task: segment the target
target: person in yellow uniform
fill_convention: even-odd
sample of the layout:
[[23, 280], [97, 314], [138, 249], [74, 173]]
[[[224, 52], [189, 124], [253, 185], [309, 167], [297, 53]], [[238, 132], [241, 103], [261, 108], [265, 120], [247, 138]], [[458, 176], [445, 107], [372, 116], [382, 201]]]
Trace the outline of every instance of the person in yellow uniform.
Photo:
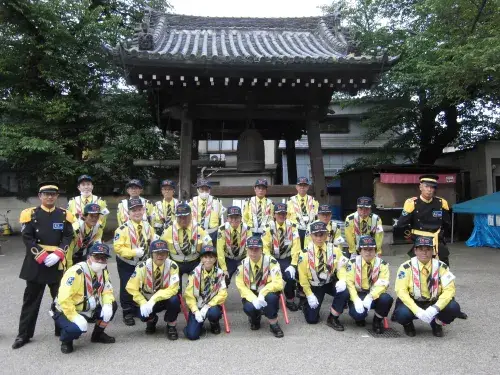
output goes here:
[[179, 273], [181, 280], [184, 274], [190, 274], [200, 262], [200, 250], [203, 245], [212, 245], [211, 238], [198, 223], [192, 220], [191, 209], [189, 205], [185, 203], [180, 203], [176, 209], [176, 222], [171, 226], [165, 230], [161, 237], [168, 245], [170, 256], [179, 266]]
[[129, 219], [115, 231], [114, 242], [114, 249], [116, 256], [117, 267], [120, 281], [120, 302], [123, 312], [123, 321], [127, 326], [131, 326], [135, 325], [134, 317], [136, 316], [138, 307], [126, 289], [127, 284], [131, 276], [134, 272], [137, 264], [148, 258], [148, 251], [150, 243], [158, 238], [149, 222], [143, 220], [145, 209], [143, 202], [140, 198], [131, 198], [127, 203], [129, 215]]
[[296, 224], [287, 219], [287, 206], [283, 203], [276, 203], [274, 209], [274, 219], [268, 223], [264, 236], [262, 237], [264, 250], [264, 254], [270, 254], [278, 261], [285, 283], [284, 292], [286, 299], [286, 307], [291, 311], [297, 311], [298, 307], [294, 300], [296, 287], [296, 273], [299, 255], [301, 251], [300, 239]]
[[382, 248], [384, 233], [381, 218], [377, 215], [371, 212], [372, 208], [372, 198], [368, 197], [361, 197], [357, 199], [357, 212], [354, 213], [348, 216], [345, 221], [345, 239], [349, 247], [349, 251], [352, 257], [354, 257], [359, 246], [359, 238], [363, 235], [369, 235], [374, 237], [377, 247], [377, 254], [382, 255]]
[[217, 235], [218, 229], [222, 222], [225, 209], [220, 200], [210, 195], [211, 185], [209, 181], [205, 179], [199, 179], [196, 184], [198, 196], [193, 197], [189, 203], [192, 211], [193, 220], [197, 222], [201, 227], [211, 238], [214, 245], [217, 243]]
[[[345, 241], [341, 233], [341, 229], [340, 225], [336, 223], [331, 220], [332, 216], [332, 212], [328, 204], [323, 204], [318, 206], [318, 220], [326, 224], [327, 226], [327, 239], [326, 243], [331, 243], [337, 246], [341, 246]], [[309, 231], [307, 231], [304, 241], [304, 246], [301, 248], [306, 248], [311, 240], [311, 237]]]
[[153, 212], [153, 225], [158, 236], [161, 236], [164, 230], [170, 226], [175, 220], [175, 210], [179, 202], [174, 196], [175, 190], [175, 183], [171, 180], [166, 179], [161, 182], [161, 191], [163, 196], [163, 200], [156, 202]]
[[143, 191], [143, 186], [141, 181], [137, 179], [131, 179], [126, 185], [126, 190], [129, 197], [128, 199], [124, 199], [118, 204], [117, 213], [117, 220], [119, 227], [125, 223], [129, 220], [129, 212], [130, 208], [128, 205], [128, 201], [131, 199], [140, 199], [144, 207], [144, 211], [142, 220], [147, 221], [152, 225], [152, 217], [154, 209], [154, 205], [148, 200], [140, 196]]
[[87, 175], [82, 175], [78, 177], [77, 183], [78, 185], [77, 187], [81, 194], [79, 196], [71, 198], [68, 203], [67, 210], [69, 211], [78, 219], [82, 218], [84, 209], [86, 205], [92, 203], [97, 204], [100, 206], [102, 214], [101, 220], [103, 229], [105, 227], [107, 215], [110, 213], [107, 207], [106, 201], [99, 197], [93, 194], [93, 180], [91, 176]]
[[101, 221], [102, 215], [101, 207], [95, 203], [91, 203], [84, 206], [83, 214], [76, 222], [72, 224], [74, 233], [74, 237], [68, 249], [66, 256], [67, 268], [71, 267], [72, 265], [86, 260], [88, 249], [95, 243], [101, 242], [103, 233], [103, 225]]
[[243, 259], [247, 256], [246, 247], [246, 240], [252, 236], [252, 234], [246, 224], [242, 223], [242, 215], [240, 207], [232, 206], [227, 209], [227, 222], [219, 228], [217, 236], [217, 249], [218, 265], [223, 271], [225, 275], [226, 286], [229, 286], [232, 277]]
[[113, 293], [113, 289], [107, 267], [107, 261], [110, 257], [110, 249], [106, 244], [96, 243], [90, 248], [87, 260], [78, 263], [68, 269], [63, 276], [57, 297], [51, 307], [51, 314], [56, 324], [60, 329], [61, 352], [67, 354], [73, 352], [73, 342], [88, 330], [88, 323], [96, 323], [91, 337], [91, 342], [108, 344], [115, 343], [115, 338], [107, 335], [104, 331], [108, 324], [112, 320], [117, 309], [117, 305]]
[[265, 226], [269, 220], [272, 220], [274, 214], [273, 209], [273, 203], [270, 199], [266, 198], [268, 183], [267, 179], [257, 179], [254, 186], [254, 190], [256, 195], [245, 201], [243, 208], [243, 221], [251, 230], [254, 235], [262, 236], [265, 230]]
[[414, 250], [416, 255], [401, 265], [398, 270], [395, 286], [395, 290], [398, 298], [395, 309], [395, 320], [403, 326], [406, 334], [412, 338], [417, 334], [412, 320], [417, 319], [431, 325], [434, 337], [443, 337], [442, 326], [453, 322], [460, 312], [460, 306], [454, 299], [456, 291], [455, 286], [455, 277], [445, 263], [437, 259], [433, 259], [434, 243], [432, 237], [416, 236]]
[[188, 339], [193, 340], [199, 339], [203, 324], [206, 318], [210, 323], [210, 329], [213, 334], [220, 334], [221, 331], [219, 322], [222, 316], [222, 307], [227, 297], [227, 291], [224, 274], [223, 270], [215, 266], [217, 259], [217, 253], [215, 248], [211, 245], [204, 245], [200, 251], [201, 262], [189, 276], [188, 284], [184, 293], [184, 297], [187, 305], [190, 311], [187, 325], [184, 330], [184, 334]]
[[384, 332], [383, 323], [383, 318], [387, 317], [393, 303], [393, 299], [387, 292], [390, 282], [390, 275], [389, 266], [387, 262], [376, 256], [376, 244], [374, 239], [370, 236], [361, 236], [359, 240], [359, 255], [349, 261], [346, 267], [347, 276], [346, 277], [347, 288], [350, 296], [349, 307], [349, 314], [355, 321], [357, 326], [364, 327], [366, 318], [370, 309], [375, 310], [372, 326], [374, 332], [380, 334]]
[[146, 334], [152, 334], [156, 332], [156, 327], [158, 320], [157, 314], [165, 310], [164, 320], [167, 324], [166, 333], [168, 339], [173, 340], [178, 340], [178, 335], [176, 325], [178, 315], [181, 310], [180, 301], [178, 294], [180, 281], [178, 265], [168, 257], [168, 246], [166, 242], [161, 240], [156, 240], [151, 243], [149, 250], [150, 257], [137, 265], [134, 272], [127, 283], [126, 290], [132, 296], [134, 301], [140, 307], [137, 314], [143, 322], [146, 322]]
[[237, 271], [236, 284], [242, 299], [244, 313], [248, 316], [251, 330], [256, 330], [260, 329], [261, 319], [263, 313], [269, 321], [271, 331], [275, 337], [280, 338], [285, 336], [278, 322], [279, 300], [279, 293], [283, 291], [283, 281], [279, 265], [276, 259], [269, 255], [263, 254], [263, 244], [260, 236], [252, 236], [247, 241], [247, 249], [248, 255], [242, 262]]
[[312, 241], [307, 248], [303, 249], [299, 257], [298, 266], [299, 280], [307, 299], [307, 303], [304, 304], [302, 309], [305, 319], [308, 324], [316, 324], [319, 320], [319, 313], [325, 294], [334, 296], [327, 321], [327, 325], [338, 331], [344, 331], [344, 326], [339, 322], [339, 317], [346, 305], [349, 295], [346, 289], [346, 284], [345, 280], [346, 274], [345, 266], [348, 260], [342, 253], [338, 247], [326, 243], [327, 233], [327, 229], [325, 223], [317, 221], [311, 224], [310, 229]]
[[297, 180], [296, 189], [298, 194], [291, 197], [287, 204], [288, 219], [297, 225], [298, 231], [300, 238], [300, 243], [302, 250], [305, 246], [304, 241], [309, 224], [316, 220], [318, 212], [319, 202], [311, 196], [307, 194], [310, 184], [308, 177], [299, 177]]

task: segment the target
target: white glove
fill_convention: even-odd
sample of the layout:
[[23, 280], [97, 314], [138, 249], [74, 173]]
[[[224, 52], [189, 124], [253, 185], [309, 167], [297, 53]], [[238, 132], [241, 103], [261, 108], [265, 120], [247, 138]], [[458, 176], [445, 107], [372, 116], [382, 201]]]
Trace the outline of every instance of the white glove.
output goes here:
[[430, 324], [432, 320], [431, 318], [430, 320], [425, 310], [421, 309], [419, 309], [416, 313], [417, 318], [426, 323]]
[[312, 295], [307, 296], [307, 300], [309, 305], [311, 309], [315, 309], [319, 306], [319, 302], [317, 298], [314, 294], [310, 294]]
[[259, 294], [258, 297], [259, 303], [262, 308], [267, 306], [267, 302], [265, 301], [265, 297], [263, 295]]
[[94, 310], [96, 307], [96, 301], [94, 297], [92, 296], [88, 298], [87, 301], [90, 310]]
[[135, 256], [140, 258], [144, 256], [144, 248], [142, 247], [138, 248], [135, 249], [136, 254], [137, 255]]
[[362, 301], [359, 297], [353, 302], [354, 304], [354, 306], [357, 313], [361, 314], [365, 312], [365, 309]]
[[50, 253], [44, 260], [44, 262], [45, 266], [50, 267], [51, 267], [59, 262], [60, 260], [59, 256], [53, 253]]
[[367, 309], [369, 311], [371, 308], [373, 300], [373, 298], [371, 294], [367, 294], [363, 300], [362, 302], [365, 309]]
[[341, 245], [341, 244], [345, 243], [345, 239], [344, 241], [343, 237], [338, 237], [338, 238], [334, 240], [334, 245], [337, 246]]
[[204, 317], [203, 317], [201, 312], [199, 310], [197, 311], [196, 311], [194, 315], [195, 315], [195, 318], [198, 323], [203, 323], [204, 321]]
[[257, 298], [253, 300], [252, 303], [256, 310], [260, 310], [263, 306], [260, 305], [260, 300]]
[[155, 303], [151, 300], [146, 303], [140, 306], [140, 311], [142, 316], [145, 317], [145, 318], [150, 316], [153, 311], [154, 304]]
[[429, 306], [425, 311], [425, 312], [427, 316], [430, 321], [429, 323], [432, 322], [432, 321], [439, 312], [436, 307], [433, 306]]
[[74, 319], [73, 323], [75, 323], [83, 333], [87, 331], [87, 322], [85, 318], [79, 314], [78, 313]]
[[106, 323], [110, 321], [113, 314], [112, 304], [104, 304], [102, 307], [101, 313], [101, 317], [102, 317], [104, 322], [106, 322]]
[[356, 258], [357, 254], [358, 253], [352, 253], [350, 256], [350, 258], [351, 260]]
[[288, 266], [285, 270], [285, 272], [289, 272], [291, 278], [294, 279], [295, 279], [296, 272], [295, 267], [294, 267], [290, 265], [291, 266]]
[[335, 286], [337, 294], [338, 293], [343, 292], [346, 288], [346, 282], [342, 280], [338, 280]]
[[205, 319], [208, 311], [210, 307], [207, 303], [200, 311], [202, 318]]

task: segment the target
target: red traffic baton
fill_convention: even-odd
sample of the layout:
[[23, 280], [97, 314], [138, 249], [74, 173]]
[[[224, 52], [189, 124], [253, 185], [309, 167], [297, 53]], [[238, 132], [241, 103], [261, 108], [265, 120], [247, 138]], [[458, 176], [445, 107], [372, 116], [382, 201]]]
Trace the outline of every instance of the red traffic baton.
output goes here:
[[226, 309], [224, 304], [221, 305], [222, 309], [224, 322], [225, 327], [225, 331], [228, 335], [230, 332], [230, 328], [229, 321], [227, 315]]
[[186, 322], [188, 322], [188, 313], [187, 308], [181, 294], [178, 294], [178, 297], [180, 301], [182, 311], [184, 315]]
[[384, 329], [389, 329], [389, 325], [387, 317], [384, 317], [383, 320], [383, 325]]
[[283, 313], [286, 325], [287, 324], [289, 324], [288, 312], [287, 311], [285, 301], [283, 294], [284, 293], [280, 293], [280, 300]]

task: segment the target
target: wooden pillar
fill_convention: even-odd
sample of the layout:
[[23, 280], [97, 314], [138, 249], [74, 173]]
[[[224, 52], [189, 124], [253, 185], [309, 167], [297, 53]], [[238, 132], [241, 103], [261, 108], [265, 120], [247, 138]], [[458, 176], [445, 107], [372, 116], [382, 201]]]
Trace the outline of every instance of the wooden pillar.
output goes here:
[[[198, 160], [199, 158], [199, 149], [198, 151], [199, 140], [193, 137], [192, 142], [192, 152], [191, 156], [192, 160]], [[192, 162], [191, 167], [191, 183], [194, 184], [197, 182], [198, 172], [198, 167], [199, 166]]]
[[291, 139], [286, 139], [286, 153], [287, 163], [288, 185], [295, 185], [297, 181], [297, 168], [296, 155], [295, 140]]
[[321, 203], [327, 203], [328, 199], [327, 194], [325, 177], [324, 172], [323, 156], [321, 146], [320, 130], [318, 121], [312, 120], [308, 120], [307, 125], [307, 133], [312, 177], [314, 188], [314, 197]]
[[187, 115], [187, 109], [182, 110], [181, 123], [180, 153], [179, 185], [179, 199], [184, 200], [190, 199], [191, 195], [191, 175], [192, 153], [193, 127], [192, 119]]

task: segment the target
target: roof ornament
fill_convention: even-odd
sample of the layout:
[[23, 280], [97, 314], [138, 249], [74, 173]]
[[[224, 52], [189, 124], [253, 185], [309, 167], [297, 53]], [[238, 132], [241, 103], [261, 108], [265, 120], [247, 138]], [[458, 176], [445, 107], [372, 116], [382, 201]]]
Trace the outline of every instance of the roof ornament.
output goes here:
[[150, 31], [150, 27], [151, 17], [152, 12], [150, 8], [145, 12], [142, 24], [140, 26], [140, 30], [138, 34], [138, 44], [139, 50], [150, 51], [154, 49], [153, 35]]

